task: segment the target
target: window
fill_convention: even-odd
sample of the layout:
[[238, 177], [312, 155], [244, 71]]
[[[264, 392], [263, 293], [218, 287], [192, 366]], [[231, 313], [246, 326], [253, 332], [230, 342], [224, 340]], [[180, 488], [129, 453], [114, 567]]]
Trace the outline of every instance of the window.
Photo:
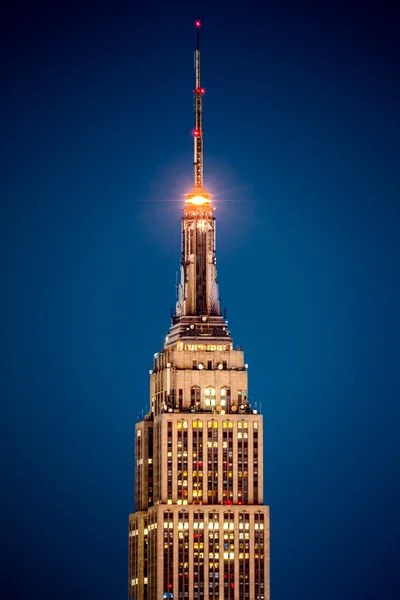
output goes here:
[[196, 386], [192, 386], [194, 387], [191, 387], [191, 407], [195, 407], [199, 405], [200, 403], [200, 387]]
[[216, 391], [214, 387], [207, 387], [205, 390], [205, 406], [209, 408], [210, 407], [215, 407], [216, 405]]
[[231, 391], [229, 387], [224, 387], [220, 389], [220, 403], [223, 408], [228, 412], [230, 412], [231, 406]]

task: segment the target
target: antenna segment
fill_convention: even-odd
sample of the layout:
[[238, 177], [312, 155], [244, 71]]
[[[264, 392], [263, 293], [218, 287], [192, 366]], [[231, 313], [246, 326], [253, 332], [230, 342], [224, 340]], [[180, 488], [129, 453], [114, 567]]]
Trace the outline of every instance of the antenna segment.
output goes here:
[[186, 204], [195, 205], [202, 205], [206, 204], [210, 205], [211, 195], [203, 188], [203, 142], [202, 119], [202, 97], [205, 93], [205, 89], [201, 87], [200, 78], [200, 28], [201, 24], [198, 19], [195, 23], [197, 34], [197, 45], [195, 53], [195, 64], [196, 86], [194, 90], [195, 106], [195, 127], [193, 131], [194, 143], [194, 187], [192, 192], [186, 194]]
[[195, 128], [193, 132], [194, 140], [194, 187], [199, 189], [203, 189], [203, 143], [202, 120], [202, 97], [205, 92], [204, 88], [201, 88], [200, 79], [200, 28], [201, 24], [198, 19], [195, 23], [197, 31], [197, 45], [195, 57], [196, 87], [194, 91], [195, 99]]

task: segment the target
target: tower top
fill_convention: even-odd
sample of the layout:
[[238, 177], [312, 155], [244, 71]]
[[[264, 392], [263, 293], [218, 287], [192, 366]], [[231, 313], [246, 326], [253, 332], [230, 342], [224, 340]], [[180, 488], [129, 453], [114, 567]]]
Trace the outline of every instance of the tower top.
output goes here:
[[197, 36], [197, 47], [195, 52], [196, 86], [194, 90], [195, 106], [195, 127], [193, 131], [194, 145], [194, 185], [192, 191], [187, 194], [183, 212], [182, 225], [181, 281], [177, 288], [178, 299], [170, 333], [167, 337], [166, 346], [170, 346], [185, 339], [198, 339], [219, 340], [224, 339], [230, 343], [229, 334], [223, 318], [220, 314], [220, 305], [217, 278], [215, 249], [216, 239], [216, 227], [210, 195], [203, 186], [203, 143], [202, 120], [202, 97], [205, 91], [200, 82], [200, 21], [195, 21]]
[[201, 205], [210, 203], [211, 195], [207, 193], [203, 186], [203, 142], [202, 119], [202, 97], [205, 93], [205, 89], [201, 87], [200, 78], [200, 30], [201, 24], [200, 20], [196, 20], [195, 24], [197, 32], [197, 45], [195, 53], [195, 87], [194, 91], [195, 103], [195, 127], [193, 131], [194, 145], [194, 187], [192, 192], [186, 195], [186, 202], [190, 205]]

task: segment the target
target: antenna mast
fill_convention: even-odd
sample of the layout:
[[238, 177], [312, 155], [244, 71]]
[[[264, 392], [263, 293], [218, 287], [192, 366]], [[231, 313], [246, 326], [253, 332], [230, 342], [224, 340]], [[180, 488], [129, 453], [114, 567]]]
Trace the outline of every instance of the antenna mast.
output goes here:
[[195, 99], [195, 128], [193, 132], [194, 140], [194, 183], [195, 189], [203, 189], [203, 157], [202, 106], [202, 97], [205, 91], [201, 86], [200, 81], [200, 29], [201, 23], [198, 19], [195, 23], [197, 30], [197, 45], [195, 57], [196, 87], [194, 91]]

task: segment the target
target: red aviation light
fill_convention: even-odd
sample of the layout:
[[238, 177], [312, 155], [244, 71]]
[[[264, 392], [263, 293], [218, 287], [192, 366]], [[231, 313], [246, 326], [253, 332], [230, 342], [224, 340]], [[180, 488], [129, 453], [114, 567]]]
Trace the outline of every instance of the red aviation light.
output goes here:
[[199, 130], [195, 129], [193, 132], [193, 136], [196, 137], [200, 137], [202, 134], [203, 133]]
[[201, 24], [200, 20], [196, 20], [195, 22], [195, 26], [198, 28], [200, 28]]
[[202, 94], [202, 95], [205, 94], [205, 89], [203, 88], [196, 88], [194, 91], [195, 93]]

